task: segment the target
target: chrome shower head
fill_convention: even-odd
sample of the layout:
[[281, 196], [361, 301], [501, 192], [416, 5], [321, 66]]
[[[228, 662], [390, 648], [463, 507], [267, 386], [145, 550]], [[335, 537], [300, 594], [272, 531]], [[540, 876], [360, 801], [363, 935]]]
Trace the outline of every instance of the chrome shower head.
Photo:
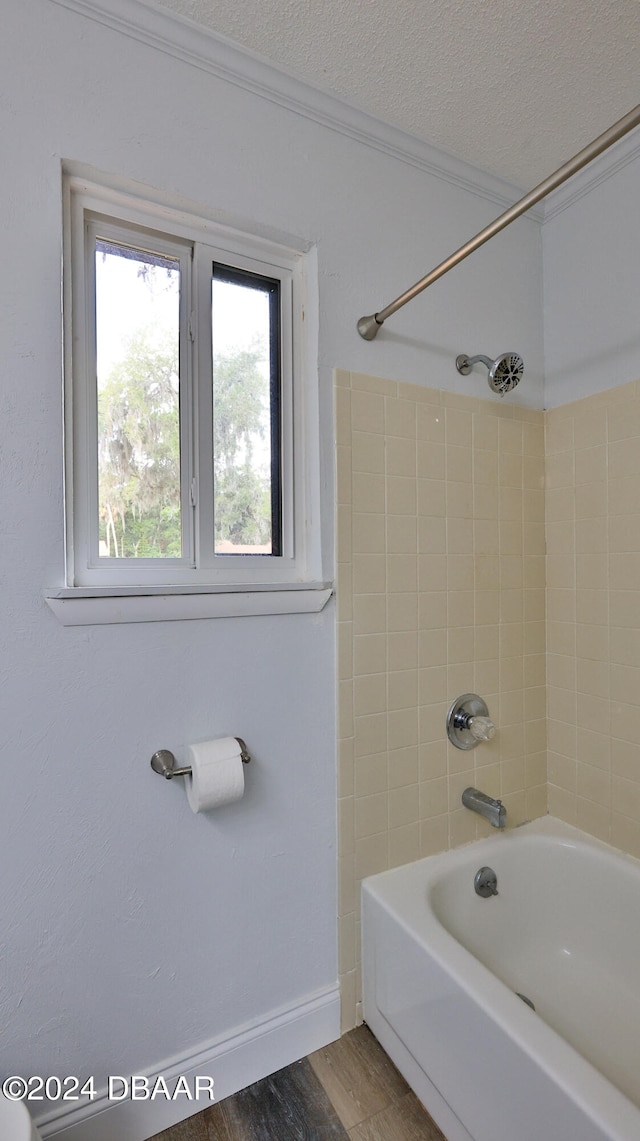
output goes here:
[[518, 353], [509, 352], [501, 354], [495, 361], [481, 354], [470, 358], [463, 354], [456, 357], [456, 368], [463, 375], [468, 375], [475, 363], [482, 362], [488, 369], [488, 382], [491, 389], [502, 397], [514, 389], [522, 379], [524, 368], [523, 358]]

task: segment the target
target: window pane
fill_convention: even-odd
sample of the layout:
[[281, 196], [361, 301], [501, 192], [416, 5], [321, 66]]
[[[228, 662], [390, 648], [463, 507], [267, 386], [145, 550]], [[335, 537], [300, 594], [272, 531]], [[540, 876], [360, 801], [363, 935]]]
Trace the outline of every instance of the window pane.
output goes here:
[[179, 331], [180, 261], [98, 238], [95, 251], [96, 293], [96, 353], [98, 412], [98, 476], [99, 554], [102, 558], [142, 558], [181, 557], [182, 551], [180, 476]]
[[213, 390], [214, 428], [214, 542], [216, 554], [277, 555], [281, 554], [280, 519], [280, 428], [279, 424], [280, 372], [279, 281], [216, 264], [213, 271], [212, 291]]

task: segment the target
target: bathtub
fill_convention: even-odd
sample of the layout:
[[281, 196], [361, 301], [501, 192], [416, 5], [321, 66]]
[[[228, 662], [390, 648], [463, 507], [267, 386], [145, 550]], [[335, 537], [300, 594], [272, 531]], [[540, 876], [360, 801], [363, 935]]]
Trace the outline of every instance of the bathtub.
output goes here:
[[[527, 825], [366, 879], [362, 888], [363, 981], [364, 1019], [450, 1141], [640, 1141], [640, 863], [549, 816]], [[482, 899], [474, 891], [474, 875], [481, 866], [490, 866], [497, 874], [498, 895]], [[535, 1013], [516, 993], [533, 1001]]]

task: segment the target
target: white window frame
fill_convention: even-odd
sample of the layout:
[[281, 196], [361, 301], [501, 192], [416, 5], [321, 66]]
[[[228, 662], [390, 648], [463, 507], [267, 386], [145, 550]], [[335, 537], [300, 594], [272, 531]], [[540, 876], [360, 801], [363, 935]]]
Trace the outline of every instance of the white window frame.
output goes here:
[[[300, 591], [306, 588], [328, 595], [327, 584], [322, 581], [317, 383], [317, 321], [309, 320], [307, 297], [314, 292], [309, 272], [310, 254], [235, 230], [208, 219], [92, 181], [71, 172], [63, 178], [64, 236], [65, 430], [65, 517], [66, 583], [63, 589], [49, 592], [48, 600], [114, 596], [122, 602], [123, 596]], [[192, 411], [184, 420], [182, 443], [199, 471], [206, 470], [201, 461], [212, 437], [210, 412], [199, 407], [211, 368], [210, 276], [213, 260], [281, 281], [282, 387], [281, 391], [282, 517], [282, 555], [205, 555], [213, 546], [212, 482], [201, 479], [193, 514], [195, 525], [180, 559], [97, 559], [97, 473], [91, 432], [95, 433], [95, 304], [92, 236], [98, 219], [100, 234], [139, 244], [144, 230], [153, 237], [153, 249], [180, 257], [184, 268], [191, 261], [190, 272], [182, 276], [181, 303], [196, 329], [186, 380], [186, 391]], [[299, 600], [291, 609], [318, 609], [325, 603]], [[269, 612], [264, 596], [255, 610], [240, 606], [239, 613]], [[274, 613], [289, 609], [280, 598], [273, 598]], [[189, 281], [197, 283], [193, 303]], [[230, 614], [228, 601], [219, 612]], [[183, 494], [189, 494], [183, 479]]]

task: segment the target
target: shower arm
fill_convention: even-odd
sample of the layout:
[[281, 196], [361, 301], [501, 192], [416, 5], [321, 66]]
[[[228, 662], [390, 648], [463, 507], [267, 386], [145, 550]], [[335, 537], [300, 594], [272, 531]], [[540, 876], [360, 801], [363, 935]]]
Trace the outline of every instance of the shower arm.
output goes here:
[[357, 326], [359, 334], [366, 340], [373, 340], [386, 319], [525, 212], [635, 127], [640, 124], [640, 103], [551, 175], [512, 206], [473, 238], [414, 285], [379, 312], [360, 318]]

